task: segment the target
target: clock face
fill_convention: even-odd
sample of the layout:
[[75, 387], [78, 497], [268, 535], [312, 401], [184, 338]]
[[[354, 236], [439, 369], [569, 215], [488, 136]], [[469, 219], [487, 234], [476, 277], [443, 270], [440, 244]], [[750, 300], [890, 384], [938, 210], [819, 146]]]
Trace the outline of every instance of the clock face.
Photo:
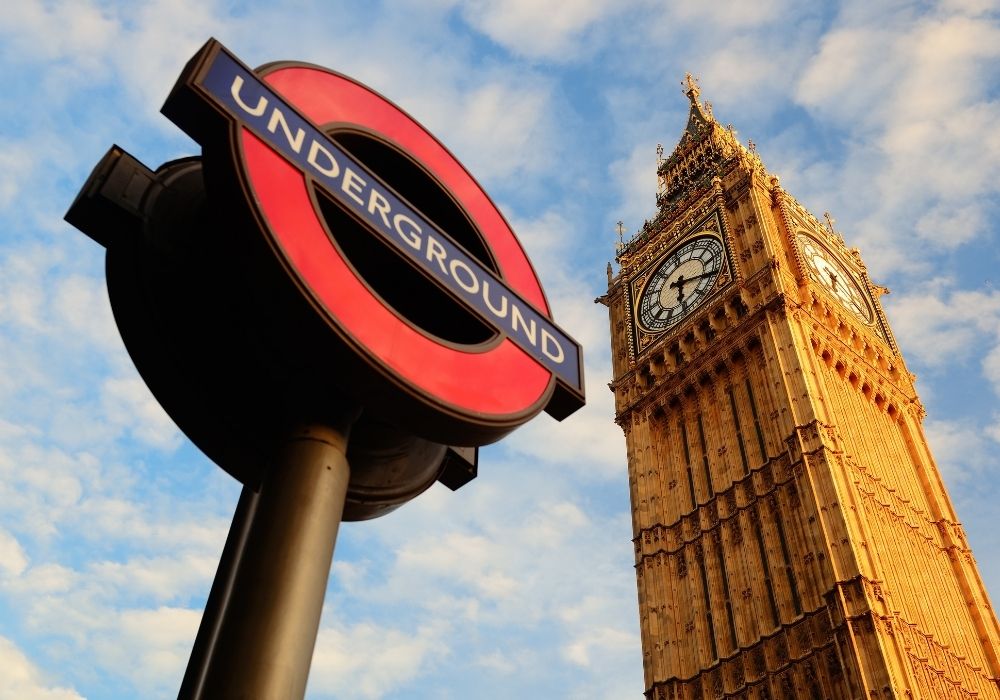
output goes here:
[[798, 239], [810, 277], [834, 294], [840, 302], [867, 324], [872, 324], [874, 317], [871, 306], [866, 299], [854, 276], [830, 253], [813, 239], [804, 235], [799, 235]]
[[678, 323], [702, 303], [714, 288], [723, 268], [724, 250], [721, 240], [713, 235], [701, 235], [690, 239], [672, 252], [663, 260], [649, 278], [640, 296], [637, 313], [639, 325], [648, 332], [658, 332], [666, 330]]

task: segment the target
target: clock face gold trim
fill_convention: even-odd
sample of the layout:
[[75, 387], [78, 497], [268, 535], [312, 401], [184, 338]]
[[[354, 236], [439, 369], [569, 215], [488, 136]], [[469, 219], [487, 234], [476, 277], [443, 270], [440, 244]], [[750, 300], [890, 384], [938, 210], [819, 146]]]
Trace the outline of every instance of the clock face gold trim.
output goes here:
[[646, 281], [639, 296], [636, 311], [636, 320], [639, 327], [649, 333], [657, 333], [665, 331], [676, 325], [704, 302], [715, 287], [725, 266], [725, 245], [717, 235], [702, 232], [691, 237], [660, 260]]
[[871, 325], [875, 320], [873, 309], [856, 278], [832, 253], [816, 240], [805, 234], [798, 234], [798, 241], [810, 278], [833, 294], [840, 302], [866, 324]]

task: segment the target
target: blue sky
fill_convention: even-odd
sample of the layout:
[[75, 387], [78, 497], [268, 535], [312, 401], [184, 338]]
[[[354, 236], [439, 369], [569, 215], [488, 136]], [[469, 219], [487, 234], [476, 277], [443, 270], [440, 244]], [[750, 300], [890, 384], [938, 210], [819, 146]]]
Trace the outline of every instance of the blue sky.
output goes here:
[[101, 248], [61, 220], [96, 161], [116, 142], [150, 167], [199, 148], [158, 111], [186, 60], [212, 35], [252, 66], [283, 58], [319, 63], [360, 79], [404, 107], [449, 146], [501, 206], [540, 271], [558, 322], [585, 345], [589, 404], [561, 425], [544, 415], [481, 455], [479, 478], [455, 494], [437, 486], [390, 517], [341, 529], [309, 689], [310, 698], [628, 698], [643, 692], [623, 438], [612, 417], [606, 310], [592, 302], [604, 289], [618, 219], [632, 232], [654, 213], [656, 143], [671, 151], [685, 123], [684, 72], [696, 73], [718, 119], [753, 141], [770, 171], [817, 217], [829, 210], [849, 245], [860, 246], [873, 279], [893, 290], [883, 301], [928, 414], [924, 425], [994, 601], [1000, 593], [1000, 535], [996, 526], [1000, 468], [1000, 217], [1000, 10], [995, 2], [736, 2], [422, 0], [264, 3], [180, 0], [122, 3], [85, 0], [24, 0], [4, 9], [0, 27], [0, 565], [0, 698], [35, 699], [175, 697], [239, 489], [180, 434], [145, 389], [122, 345], [107, 304]]

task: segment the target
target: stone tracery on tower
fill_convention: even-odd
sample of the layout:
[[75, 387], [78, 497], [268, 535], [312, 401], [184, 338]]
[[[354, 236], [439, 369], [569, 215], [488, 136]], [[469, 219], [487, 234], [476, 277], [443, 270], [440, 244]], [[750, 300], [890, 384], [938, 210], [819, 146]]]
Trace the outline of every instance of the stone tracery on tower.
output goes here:
[[797, 202], [766, 169], [754, 146], [746, 147], [703, 106], [697, 81], [689, 74], [683, 84], [691, 108], [677, 148], [657, 162], [656, 214], [618, 250], [619, 271], [600, 300], [610, 309], [616, 419], [626, 437], [647, 698], [1000, 698], [1000, 628], [923, 433], [924, 412], [880, 304], [885, 288], [873, 284], [859, 252]]

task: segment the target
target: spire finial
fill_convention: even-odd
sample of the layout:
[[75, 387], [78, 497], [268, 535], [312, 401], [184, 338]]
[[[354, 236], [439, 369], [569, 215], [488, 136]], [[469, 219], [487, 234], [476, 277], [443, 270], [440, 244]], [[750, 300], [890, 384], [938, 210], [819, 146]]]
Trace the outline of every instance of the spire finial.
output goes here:
[[699, 78], [694, 76], [690, 72], [686, 72], [685, 79], [681, 84], [686, 88], [684, 92], [692, 102], [697, 102], [701, 92], [698, 82]]
[[663, 161], [664, 152], [664, 148], [661, 143], [657, 143], [656, 147], [657, 163], [658, 167]]
[[831, 234], [836, 235], [836, 232], [833, 225], [836, 221], [827, 210], [823, 215], [826, 220], [828, 229]]

